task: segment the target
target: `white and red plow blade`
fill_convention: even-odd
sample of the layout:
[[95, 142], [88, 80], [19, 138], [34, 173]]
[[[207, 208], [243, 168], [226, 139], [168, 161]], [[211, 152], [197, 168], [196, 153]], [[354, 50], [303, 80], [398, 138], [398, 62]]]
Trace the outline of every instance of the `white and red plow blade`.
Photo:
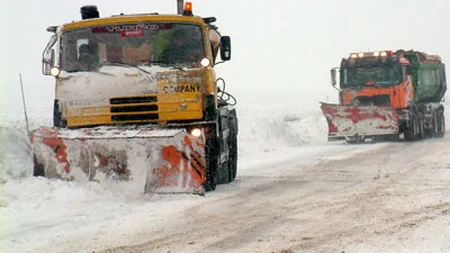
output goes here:
[[339, 134], [346, 137], [361, 136], [372, 136], [397, 134], [399, 131], [399, 122], [397, 110], [387, 106], [355, 106], [321, 103], [321, 109], [326, 118], [330, 120], [336, 127]]
[[142, 186], [144, 192], [193, 193], [204, 194], [202, 185], [206, 179], [205, 143], [204, 138], [196, 138], [190, 135], [183, 129], [128, 128], [106, 127], [79, 129], [74, 130], [42, 127], [33, 131], [31, 137], [32, 148], [38, 165], [44, 168], [46, 177], [58, 178], [79, 181], [106, 181], [110, 180], [129, 181]]

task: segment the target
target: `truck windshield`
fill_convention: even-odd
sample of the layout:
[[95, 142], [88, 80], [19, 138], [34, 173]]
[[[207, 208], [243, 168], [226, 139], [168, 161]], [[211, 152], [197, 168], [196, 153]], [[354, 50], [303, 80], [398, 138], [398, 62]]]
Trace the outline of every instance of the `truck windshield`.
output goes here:
[[362, 66], [347, 68], [342, 69], [341, 88], [356, 88], [360, 87], [373, 86], [377, 87], [381, 86], [385, 87], [388, 86], [392, 86], [400, 83], [403, 79], [403, 74], [401, 66], [397, 65], [385, 65], [381, 66]]
[[110, 64], [118, 64], [135, 66], [144, 65], [159, 64], [188, 67], [198, 67], [201, 60], [205, 55], [202, 32], [200, 25], [175, 23], [139, 23], [137, 24], [127, 24], [100, 26], [95, 26], [69, 31], [62, 35], [61, 64], [62, 69], [69, 72], [84, 71], [96, 71], [102, 66]]

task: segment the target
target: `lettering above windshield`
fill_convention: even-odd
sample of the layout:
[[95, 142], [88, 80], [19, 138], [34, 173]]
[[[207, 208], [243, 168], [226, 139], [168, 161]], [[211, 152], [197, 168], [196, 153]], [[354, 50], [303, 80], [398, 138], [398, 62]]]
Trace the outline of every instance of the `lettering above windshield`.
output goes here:
[[155, 30], [172, 29], [173, 25], [174, 24], [168, 23], [163, 23], [161, 24], [142, 24], [124, 25], [102, 26], [96, 27], [92, 27], [91, 29], [92, 33], [115, 33], [127, 31], [138, 31], [151, 30]]

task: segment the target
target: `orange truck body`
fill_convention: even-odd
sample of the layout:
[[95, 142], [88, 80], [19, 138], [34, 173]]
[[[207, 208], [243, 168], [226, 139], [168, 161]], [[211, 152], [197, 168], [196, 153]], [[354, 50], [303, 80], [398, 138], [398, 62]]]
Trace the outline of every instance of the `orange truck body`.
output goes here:
[[331, 69], [333, 87], [337, 85], [337, 70], [339, 70], [339, 104], [321, 103], [321, 108], [327, 120], [328, 126], [328, 141], [343, 140], [350, 142], [359, 142], [368, 139], [397, 139], [402, 134], [406, 140], [415, 140], [431, 136], [443, 136], [445, 129], [444, 108], [441, 102], [446, 90], [445, 67], [439, 56], [412, 50], [408, 51], [402, 50], [394, 51], [380, 51], [356, 53], [351, 53], [349, 57], [342, 59], [340, 67]]

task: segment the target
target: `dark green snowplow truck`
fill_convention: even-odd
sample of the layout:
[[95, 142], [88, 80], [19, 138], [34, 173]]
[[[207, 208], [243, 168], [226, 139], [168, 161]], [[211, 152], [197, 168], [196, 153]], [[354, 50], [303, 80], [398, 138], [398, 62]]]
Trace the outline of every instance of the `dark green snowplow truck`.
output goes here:
[[443, 99], [447, 89], [445, 71], [445, 66], [440, 56], [427, 54], [422, 52], [411, 50], [399, 50], [395, 51], [381, 51], [353, 53], [347, 58], [343, 58], [340, 67], [331, 69], [333, 86], [337, 86], [337, 70], [339, 70], [339, 104], [322, 103], [322, 110], [327, 119], [329, 130], [329, 140], [340, 140], [344, 139], [348, 142], [358, 142], [367, 139], [396, 139], [403, 133], [406, 140], [416, 140], [431, 136], [442, 137], [445, 133], [445, 123]]

